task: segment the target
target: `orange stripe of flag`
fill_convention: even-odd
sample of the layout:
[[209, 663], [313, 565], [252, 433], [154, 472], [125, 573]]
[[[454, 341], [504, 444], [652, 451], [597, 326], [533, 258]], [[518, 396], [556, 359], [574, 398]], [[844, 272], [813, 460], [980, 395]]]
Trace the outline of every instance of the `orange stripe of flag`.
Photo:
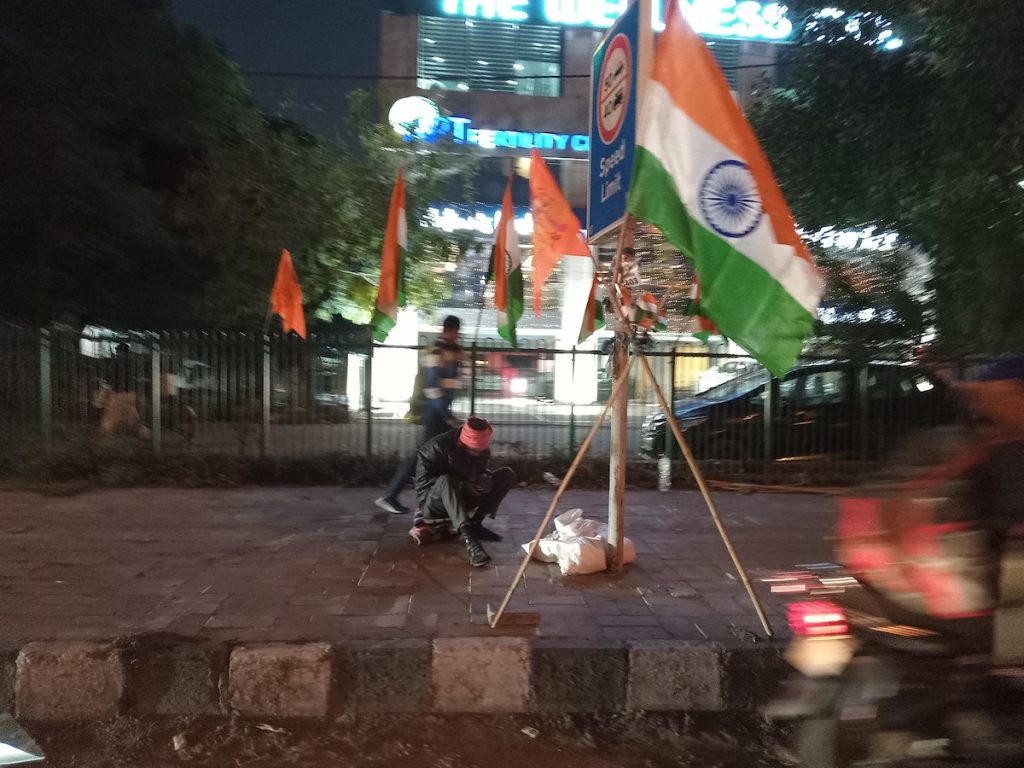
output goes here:
[[493, 255], [493, 274], [495, 289], [495, 307], [504, 313], [507, 309], [508, 271], [509, 272], [507, 243], [508, 229], [508, 222], [515, 220], [511, 189], [513, 177], [509, 176], [503, 198], [501, 214], [499, 222], [497, 235], [495, 239]]
[[377, 308], [386, 308], [397, 307], [398, 303], [400, 249], [398, 239], [399, 217], [405, 206], [405, 193], [402, 169], [399, 168], [391, 199], [382, 252], [380, 281], [378, 287]]

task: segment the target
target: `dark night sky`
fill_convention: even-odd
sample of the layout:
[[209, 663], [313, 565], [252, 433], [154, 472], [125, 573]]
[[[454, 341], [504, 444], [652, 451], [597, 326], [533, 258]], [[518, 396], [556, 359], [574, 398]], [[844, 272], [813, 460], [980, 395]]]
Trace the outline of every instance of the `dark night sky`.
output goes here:
[[[357, 75], [376, 75], [378, 68], [381, 0], [170, 0], [173, 11], [180, 22], [196, 28], [207, 37], [221, 44], [243, 70], [279, 71]], [[325, 136], [335, 136], [343, 119], [346, 91], [354, 87], [373, 87], [373, 80], [354, 82], [333, 80], [253, 77], [249, 80], [254, 97], [268, 111], [294, 120]]]

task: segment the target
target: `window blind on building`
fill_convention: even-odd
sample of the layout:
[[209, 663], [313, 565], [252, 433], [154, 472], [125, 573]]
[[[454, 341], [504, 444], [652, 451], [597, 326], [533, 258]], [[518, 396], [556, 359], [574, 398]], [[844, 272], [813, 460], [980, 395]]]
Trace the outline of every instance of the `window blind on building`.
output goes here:
[[562, 37], [559, 27], [531, 24], [519, 24], [463, 19], [454, 19], [422, 16], [419, 20], [417, 67], [418, 88], [426, 89], [493, 91], [557, 97], [561, 92]]
[[722, 69], [730, 87], [734, 91], [738, 90], [740, 72], [737, 68], [741, 62], [741, 42], [734, 40], [710, 40], [708, 44], [713, 55]]

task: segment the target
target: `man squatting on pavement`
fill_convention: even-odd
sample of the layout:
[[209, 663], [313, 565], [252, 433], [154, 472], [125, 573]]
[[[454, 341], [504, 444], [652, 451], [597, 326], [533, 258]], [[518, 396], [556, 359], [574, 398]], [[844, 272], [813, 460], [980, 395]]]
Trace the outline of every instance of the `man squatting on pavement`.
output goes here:
[[462, 535], [472, 567], [481, 567], [490, 562], [490, 557], [480, 544], [480, 540], [499, 541], [502, 536], [482, 526], [485, 516], [494, 517], [501, 502], [515, 482], [514, 471], [508, 466], [491, 471], [486, 468], [490, 457], [489, 445], [493, 430], [485, 419], [471, 416], [462, 426], [435, 437], [419, 449], [416, 476], [416, 490], [420, 511], [416, 520], [418, 526], [432, 526], [449, 521], [452, 529]]
[[[423, 374], [423, 393], [425, 400], [422, 430], [419, 445], [424, 444], [432, 438], [460, 424], [452, 412], [452, 403], [460, 387], [460, 368], [465, 353], [460, 343], [461, 321], [457, 316], [451, 315], [444, 319], [442, 332], [425, 356]], [[415, 474], [418, 454], [414, 452], [401, 462], [383, 496], [375, 500], [376, 507], [395, 514], [404, 514], [410, 510], [399, 500], [399, 495]]]

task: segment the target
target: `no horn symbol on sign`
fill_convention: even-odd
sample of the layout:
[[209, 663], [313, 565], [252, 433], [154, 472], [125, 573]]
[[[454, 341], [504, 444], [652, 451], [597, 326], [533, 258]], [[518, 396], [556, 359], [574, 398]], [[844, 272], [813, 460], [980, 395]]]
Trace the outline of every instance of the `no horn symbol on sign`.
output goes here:
[[610, 144], [617, 138], [623, 125], [631, 96], [631, 75], [633, 64], [633, 59], [630, 41], [625, 35], [620, 33], [615, 36], [610, 43], [602, 64], [599, 76], [599, 96], [597, 108], [597, 118], [599, 135], [605, 144]]

